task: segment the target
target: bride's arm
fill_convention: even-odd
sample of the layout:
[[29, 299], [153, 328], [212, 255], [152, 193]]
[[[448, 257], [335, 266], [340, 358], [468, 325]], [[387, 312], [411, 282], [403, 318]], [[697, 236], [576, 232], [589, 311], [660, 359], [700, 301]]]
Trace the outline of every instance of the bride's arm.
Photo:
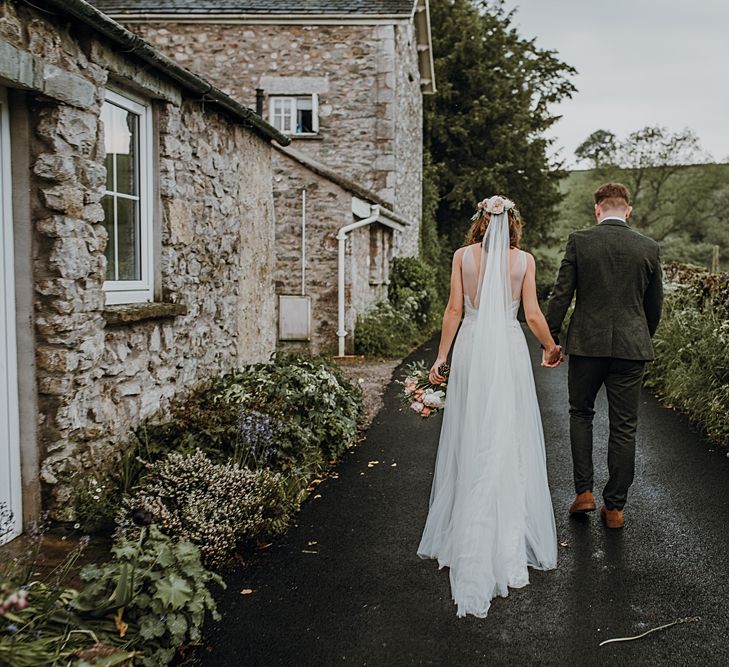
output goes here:
[[527, 323], [531, 331], [539, 341], [544, 349], [547, 363], [552, 364], [560, 359], [560, 348], [555, 343], [546, 320], [539, 305], [537, 297], [535, 271], [536, 273], [535, 261], [532, 255], [527, 253], [527, 268], [522, 287], [522, 302]]
[[453, 258], [449, 300], [443, 315], [441, 335], [437, 358], [430, 371], [429, 379], [432, 384], [437, 384], [445, 381], [445, 377], [438, 373], [438, 369], [446, 360], [462, 318], [463, 304], [463, 292], [461, 270], [462, 257], [464, 250], [459, 248], [454, 254]]

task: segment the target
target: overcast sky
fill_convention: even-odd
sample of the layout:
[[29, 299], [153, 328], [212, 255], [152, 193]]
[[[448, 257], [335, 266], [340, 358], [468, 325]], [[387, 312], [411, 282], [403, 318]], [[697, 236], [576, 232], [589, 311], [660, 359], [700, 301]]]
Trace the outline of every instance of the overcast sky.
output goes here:
[[579, 71], [573, 81], [578, 89], [574, 97], [554, 109], [564, 117], [554, 128], [557, 147], [563, 147], [561, 154], [569, 166], [575, 166], [574, 149], [595, 129], [607, 129], [621, 137], [647, 125], [663, 125], [674, 131], [689, 127], [697, 133], [704, 148], [718, 161], [729, 161], [729, 0], [507, 0], [506, 7], [519, 9], [514, 20], [522, 37], [536, 37], [539, 47], [557, 50], [563, 60]]

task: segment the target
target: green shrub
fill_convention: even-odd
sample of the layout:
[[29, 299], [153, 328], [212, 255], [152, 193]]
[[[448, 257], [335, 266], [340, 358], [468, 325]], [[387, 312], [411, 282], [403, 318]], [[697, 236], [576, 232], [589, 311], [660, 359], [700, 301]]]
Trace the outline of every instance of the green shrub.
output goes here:
[[397, 357], [405, 355], [430, 336], [438, 322], [442, 309], [436, 285], [436, 271], [417, 257], [400, 257], [394, 259], [391, 267], [388, 300], [379, 302], [366, 313], [358, 317], [355, 329], [355, 351], [361, 354], [384, 357]]
[[665, 274], [669, 280], [682, 281], [667, 287], [662, 320], [654, 339], [656, 359], [649, 365], [646, 384], [667, 404], [684, 412], [695, 422], [705, 429], [709, 437], [720, 443], [729, 444], [729, 423], [726, 418], [729, 408], [729, 285], [729, 274], [712, 274], [689, 267], [668, 266]]
[[[253, 365], [210, 380], [173, 403], [169, 421], [144, 424], [137, 432], [142, 455], [153, 461], [171, 450], [189, 454], [199, 448], [216, 462], [234, 461], [251, 468], [264, 466], [292, 478], [302, 478], [304, 487], [310, 477], [323, 469], [328, 461], [336, 458], [356, 441], [358, 420], [361, 413], [362, 397], [360, 389], [349, 382], [338, 367], [324, 359], [289, 355], [276, 355], [270, 363]], [[268, 439], [271, 445], [265, 451], [253, 452], [262, 445], [259, 438], [255, 444], [251, 439], [251, 419], [273, 431]]]
[[164, 533], [175, 539], [188, 540], [199, 547], [206, 564], [216, 567], [224, 564], [241, 541], [253, 541], [277, 535], [285, 531], [297, 506], [287, 498], [285, 481], [282, 475], [265, 469], [254, 471], [231, 464], [214, 464], [200, 449], [189, 455], [172, 452], [163, 459], [151, 464], [139, 488], [132, 496], [125, 498], [119, 520], [127, 535], [132, 533], [133, 529], [124, 526], [124, 521], [136, 508], [150, 512], [155, 522]]
[[213, 583], [225, 587], [222, 579], [202, 566], [199, 549], [189, 542], [175, 542], [154, 526], [142, 528], [139, 538], [133, 541], [121, 539], [112, 549], [113, 559], [101, 565], [91, 564], [81, 569], [81, 577], [87, 584], [72, 604], [72, 608], [81, 615], [85, 626], [94, 628], [96, 634], [111, 642], [138, 649], [142, 654], [140, 663], [148, 667], [161, 667], [170, 663], [178, 647], [186, 643], [200, 641], [205, 612], [210, 612], [215, 620], [221, 620], [208, 586]]
[[410, 319], [421, 325], [427, 325], [434, 317], [433, 308], [437, 299], [437, 294], [433, 269], [416, 257], [397, 257], [392, 262], [390, 273], [390, 283], [388, 291], [388, 300], [395, 309], [401, 309], [406, 312]]
[[358, 318], [355, 331], [355, 351], [360, 354], [378, 357], [400, 357], [406, 355], [422, 342], [429, 330], [421, 328], [411, 319], [407, 310], [394, 307], [390, 302], [385, 301], [377, 304], [365, 314]]
[[541, 303], [546, 304], [555, 283], [564, 249], [545, 246], [538, 246], [529, 250], [535, 259], [536, 271], [536, 279], [537, 295]]

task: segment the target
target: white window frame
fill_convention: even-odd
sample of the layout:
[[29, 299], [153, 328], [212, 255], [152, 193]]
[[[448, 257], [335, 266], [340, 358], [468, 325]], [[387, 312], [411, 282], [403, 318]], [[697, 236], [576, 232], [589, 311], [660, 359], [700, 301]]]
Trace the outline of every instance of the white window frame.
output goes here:
[[150, 104], [108, 89], [105, 94], [106, 101], [139, 116], [139, 143], [138, 147], [139, 163], [139, 204], [141, 281], [106, 280], [103, 286], [106, 296], [106, 305], [116, 305], [149, 302], [153, 300], [154, 281], [153, 276], [153, 185], [152, 114]]
[[0, 327], [4, 327], [0, 339], [5, 341], [0, 348], [0, 382], [4, 385], [0, 394], [0, 437], [8, 447], [0, 447], [0, 484], [8, 484], [7, 493], [13, 518], [8, 534], [0, 535], [0, 545], [9, 541], [22, 532], [22, 478], [20, 454], [19, 403], [17, 372], [16, 310], [15, 297], [13, 221], [11, 175], [11, 158], [8, 102], [6, 89], [0, 86], [0, 221], [0, 252], [0, 268], [4, 292], [0, 293]]
[[[274, 102], [276, 100], [290, 103], [288, 114], [291, 129], [290, 133], [278, 128], [282, 133], [295, 137], [308, 136], [316, 136], [319, 132], [319, 102], [317, 92], [312, 94], [292, 95], [269, 95], [269, 120], [270, 124], [276, 127], [274, 116]], [[296, 132], [296, 119], [297, 115], [296, 100], [306, 98], [311, 98], [312, 104], [312, 122], [313, 132]]]

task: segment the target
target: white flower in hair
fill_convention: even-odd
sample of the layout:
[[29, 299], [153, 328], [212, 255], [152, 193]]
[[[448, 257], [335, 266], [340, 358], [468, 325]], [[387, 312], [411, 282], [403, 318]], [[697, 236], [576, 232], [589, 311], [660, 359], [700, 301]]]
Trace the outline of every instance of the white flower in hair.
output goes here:
[[488, 199], [486, 206], [486, 212], [497, 215], [509, 210], [514, 209], [515, 205], [513, 201], [503, 196], [496, 195]]

